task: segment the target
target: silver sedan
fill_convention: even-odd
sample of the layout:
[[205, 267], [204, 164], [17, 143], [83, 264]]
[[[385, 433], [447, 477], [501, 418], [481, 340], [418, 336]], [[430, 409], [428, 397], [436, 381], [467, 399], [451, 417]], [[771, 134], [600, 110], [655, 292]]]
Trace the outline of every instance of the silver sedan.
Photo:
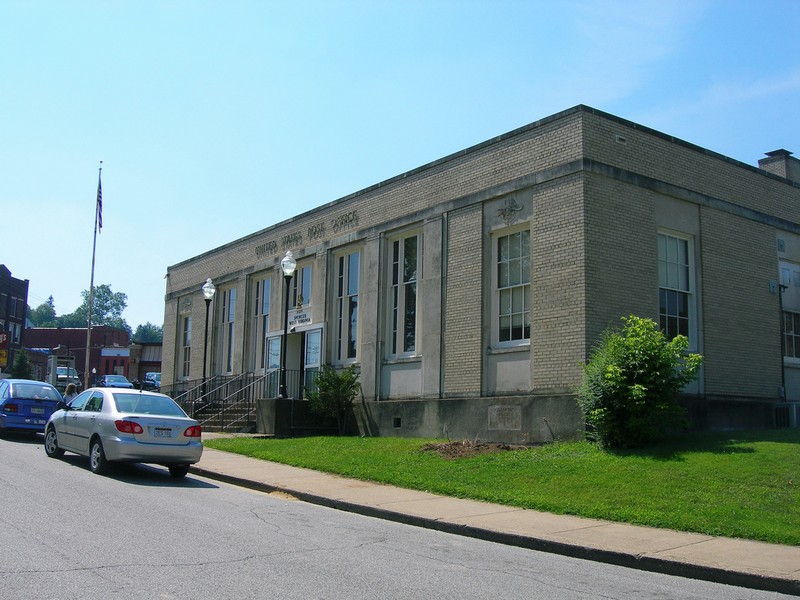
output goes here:
[[66, 450], [89, 458], [90, 469], [97, 474], [107, 470], [109, 462], [140, 462], [166, 465], [173, 477], [180, 478], [186, 476], [190, 465], [199, 461], [202, 454], [201, 426], [187, 415], [174, 400], [164, 394], [115, 388], [89, 388], [50, 416], [45, 429], [45, 452], [49, 457], [60, 458]]

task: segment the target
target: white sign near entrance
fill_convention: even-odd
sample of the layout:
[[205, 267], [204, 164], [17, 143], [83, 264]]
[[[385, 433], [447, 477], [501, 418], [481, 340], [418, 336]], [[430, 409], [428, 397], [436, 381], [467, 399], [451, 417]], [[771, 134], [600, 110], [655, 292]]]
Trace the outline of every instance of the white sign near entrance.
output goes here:
[[312, 319], [311, 314], [304, 311], [292, 310], [294, 311], [289, 311], [288, 318], [289, 316], [288, 324], [290, 328], [295, 328], [308, 326], [312, 324]]

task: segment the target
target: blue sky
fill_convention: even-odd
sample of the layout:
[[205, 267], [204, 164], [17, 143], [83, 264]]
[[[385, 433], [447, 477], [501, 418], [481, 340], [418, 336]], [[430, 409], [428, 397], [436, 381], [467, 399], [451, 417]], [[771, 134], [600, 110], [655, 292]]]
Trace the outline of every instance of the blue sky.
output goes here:
[[768, 151], [783, 148], [800, 153], [800, 0], [725, 0], [393, 1], [76, 1], [0, 0], [0, 200], [5, 218], [1, 260], [17, 278], [30, 279], [29, 304], [34, 308], [53, 295], [58, 315], [74, 311], [89, 286], [98, 166], [103, 160], [104, 226], [97, 240], [95, 280], [129, 296], [124, 318], [133, 327], [146, 322], [162, 325], [167, 267], [296, 215], [505, 132], [582, 103], [653, 128], [752, 165]]

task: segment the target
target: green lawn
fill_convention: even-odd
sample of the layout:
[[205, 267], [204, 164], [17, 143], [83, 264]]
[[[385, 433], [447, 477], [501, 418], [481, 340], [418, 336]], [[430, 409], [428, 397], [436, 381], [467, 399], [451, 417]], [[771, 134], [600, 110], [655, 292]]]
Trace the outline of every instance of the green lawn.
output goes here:
[[203, 442], [207, 447], [248, 455], [257, 458], [457, 497], [469, 498], [557, 513], [800, 546], [800, 431], [766, 431], [690, 434], [645, 450], [612, 453], [604, 452], [587, 442], [566, 442], [450, 460], [421, 449], [432, 440], [393, 438], [326, 437], [287, 439], [243, 438], [220, 438]]

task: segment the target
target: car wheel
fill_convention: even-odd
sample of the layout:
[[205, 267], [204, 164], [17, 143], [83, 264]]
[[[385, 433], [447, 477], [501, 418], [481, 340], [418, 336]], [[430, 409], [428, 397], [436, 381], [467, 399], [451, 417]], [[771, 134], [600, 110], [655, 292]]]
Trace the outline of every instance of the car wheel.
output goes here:
[[65, 451], [58, 446], [57, 434], [54, 427], [50, 426], [45, 433], [44, 448], [48, 457], [55, 458], [61, 458], [64, 454]]
[[185, 477], [189, 470], [189, 465], [167, 465], [171, 476], [178, 479]]
[[91, 441], [89, 461], [90, 459], [90, 468], [93, 473], [98, 474], [102, 474], [107, 470], [108, 462], [105, 456], [102, 444], [99, 438]]

